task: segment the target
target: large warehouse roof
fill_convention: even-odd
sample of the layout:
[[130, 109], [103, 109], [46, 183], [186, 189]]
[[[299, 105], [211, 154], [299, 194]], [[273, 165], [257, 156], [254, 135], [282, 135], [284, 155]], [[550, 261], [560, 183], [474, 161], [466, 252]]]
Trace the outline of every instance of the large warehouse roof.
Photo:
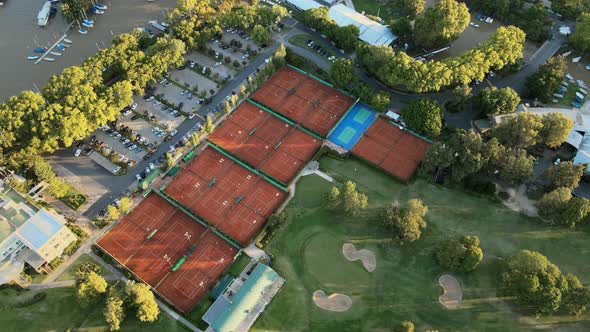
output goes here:
[[[339, 4], [329, 8], [329, 17], [335, 21], [338, 26], [356, 25], [360, 31], [360, 39], [372, 45], [389, 45], [398, 38], [395, 36], [387, 26], [374, 21], [350, 8], [347, 7], [343, 4]], [[323, 6], [314, 0], [287, 0], [288, 3], [301, 10], [306, 10]]]

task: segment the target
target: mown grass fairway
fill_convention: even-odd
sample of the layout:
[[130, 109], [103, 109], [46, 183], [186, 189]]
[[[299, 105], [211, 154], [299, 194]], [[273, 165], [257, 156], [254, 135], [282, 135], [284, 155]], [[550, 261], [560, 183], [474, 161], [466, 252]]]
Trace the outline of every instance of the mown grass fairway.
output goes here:
[[[350, 179], [357, 182], [359, 190], [369, 194], [369, 209], [356, 218], [325, 207], [324, 198], [332, 184], [316, 175], [303, 177], [297, 185], [297, 192], [287, 209], [289, 220], [277, 233], [267, 249], [274, 256], [273, 267], [288, 280], [254, 327], [252, 331], [390, 331], [391, 327], [403, 320], [415, 321], [418, 332], [429, 328], [441, 331], [520, 331], [542, 328], [554, 331], [590, 331], [590, 313], [577, 317], [550, 317], [537, 320], [532, 317], [523, 315], [524, 311], [512, 299], [497, 298], [495, 281], [498, 260], [521, 249], [530, 249], [542, 252], [565, 273], [571, 272], [579, 276], [584, 283], [590, 282], [590, 240], [588, 228], [572, 231], [543, 224], [540, 220], [524, 217], [496, 202], [418, 180], [408, 185], [399, 182], [358, 160], [340, 161], [324, 156], [320, 161], [321, 168], [339, 181]], [[478, 235], [485, 257], [477, 271], [467, 274], [454, 274], [462, 285], [464, 302], [459, 310], [446, 310], [437, 302], [441, 291], [437, 282], [438, 277], [446, 271], [437, 266], [433, 258], [434, 246], [442, 240], [462, 234]], [[402, 202], [414, 197], [421, 198], [430, 210], [426, 217], [428, 227], [417, 242], [401, 246], [391, 241], [381, 226], [379, 212], [384, 205], [396, 199]], [[319, 289], [349, 295], [353, 301], [352, 310], [342, 313], [328, 312], [316, 307], [312, 300], [312, 293]], [[373, 249], [377, 259], [377, 267], [374, 273], [367, 272], [359, 262], [347, 262], [342, 254], [342, 244], [349, 241], [359, 249]]]
[[[66, 287], [44, 290], [47, 294], [43, 300], [26, 306], [26, 301], [32, 298], [37, 291], [24, 291], [18, 294], [16, 290], [8, 288], [0, 290], [0, 321], [2, 325], [0, 330], [5, 331], [33, 332], [48, 331], [67, 331], [65, 330], [91, 332], [108, 331], [108, 327], [103, 317], [103, 303], [99, 304], [90, 308], [82, 308], [76, 300], [74, 287]], [[166, 314], [161, 312], [158, 321], [150, 324], [141, 322], [135, 318], [135, 312], [128, 311], [127, 316], [121, 327], [121, 331], [153, 332], [160, 331], [180, 332], [189, 330]]]

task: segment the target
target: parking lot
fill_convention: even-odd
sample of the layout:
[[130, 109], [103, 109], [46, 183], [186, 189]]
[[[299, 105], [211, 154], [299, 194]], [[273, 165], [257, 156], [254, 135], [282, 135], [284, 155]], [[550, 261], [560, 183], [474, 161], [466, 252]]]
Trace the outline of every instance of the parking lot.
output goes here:
[[185, 90], [173, 84], [169, 84], [167, 87], [166, 84], [159, 84], [157, 95], [163, 97], [167, 101], [171, 103], [176, 107], [180, 105], [183, 106], [179, 109], [186, 114], [192, 112], [194, 106], [197, 111], [200, 106], [197, 98], [193, 98], [192, 100], [188, 100], [186, 96], [182, 92]]
[[[185, 120], [185, 116], [182, 115], [178, 116], [178, 114], [174, 115], [173, 113], [165, 111], [166, 105], [162, 104], [158, 104], [154, 101], [149, 102], [141, 98], [136, 98], [138, 106], [134, 112], [144, 115], [146, 110], [149, 118], [153, 116], [153, 122], [150, 123], [150, 125], [159, 127], [165, 130], [171, 131], [175, 129]], [[163, 97], [168, 99], [168, 96]]]
[[222, 62], [226, 56], [229, 56], [232, 62], [232, 64], [228, 64], [235, 68], [237, 68], [233, 65], [233, 61], [238, 61], [241, 65], [236, 69], [240, 70], [244, 67], [243, 62], [246, 61], [246, 66], [250, 60], [249, 56], [245, 55], [244, 51], [240, 50], [235, 51], [231, 47], [224, 50], [221, 45], [221, 43], [209, 43], [209, 45], [213, 50], [219, 54], [218, 60]]
[[153, 128], [157, 126], [151, 124], [135, 113], [131, 113], [122, 117], [118, 124], [129, 127], [139, 138], [143, 137], [142, 143], [146, 144], [146, 145], [151, 143], [155, 146], [159, 145], [163, 140], [164, 135], [157, 136]]
[[[125, 139], [122, 135], [118, 139], [116, 134], [114, 137], [101, 130], [98, 130], [93, 133], [96, 135], [96, 139], [104, 143], [106, 147], [110, 147], [114, 153], [124, 156], [121, 160], [117, 160], [120, 162], [124, 162], [124, 158], [128, 158], [128, 161], [134, 160], [137, 161], [141, 161], [144, 155], [146, 155], [146, 151], [135, 144], [132, 144], [130, 147], [136, 146], [132, 149], [129, 148], [123, 143]], [[126, 144], [129, 145], [129, 143]]]
[[218, 74], [219, 80], [223, 80], [223, 79], [228, 77], [233, 78], [238, 72], [232, 68], [230, 63], [229, 65], [223, 64], [216, 66], [213, 65], [217, 62], [206, 55], [198, 52], [192, 52], [186, 56], [186, 59], [190, 61], [194, 61], [198, 67], [198, 68], [202, 68], [203, 65], [211, 70], [211, 75]]
[[198, 97], [202, 98], [206, 98], [211, 97], [216, 94], [218, 90], [217, 83], [201, 75], [196, 73], [192, 70], [188, 68], [174, 71], [168, 76], [173, 80], [182, 85], [186, 86], [187, 83], [190, 89], [199, 93], [195, 96], [193, 96], [193, 102]]

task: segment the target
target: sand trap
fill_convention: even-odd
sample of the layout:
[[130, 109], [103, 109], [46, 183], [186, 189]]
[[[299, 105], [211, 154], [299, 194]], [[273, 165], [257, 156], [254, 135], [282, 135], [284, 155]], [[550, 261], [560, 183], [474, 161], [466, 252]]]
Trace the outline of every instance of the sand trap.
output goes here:
[[353, 244], [349, 243], [345, 243], [342, 248], [343, 254], [347, 260], [352, 261], [361, 260], [364, 267], [368, 272], [373, 272], [376, 268], [376, 260], [375, 256], [373, 252], [367, 249], [357, 250]]
[[321, 290], [318, 290], [313, 293], [313, 300], [316, 305], [321, 308], [325, 310], [333, 311], [338, 312], [343, 312], [347, 311], [351, 308], [352, 304], [352, 300], [349, 296], [337, 293], [332, 294], [328, 297], [325, 292]]
[[457, 280], [457, 279], [450, 275], [442, 275], [439, 279], [439, 284], [443, 289], [443, 294], [439, 296], [439, 301], [445, 308], [450, 309], [457, 309], [460, 307], [462, 300], [462, 293], [460, 285]]

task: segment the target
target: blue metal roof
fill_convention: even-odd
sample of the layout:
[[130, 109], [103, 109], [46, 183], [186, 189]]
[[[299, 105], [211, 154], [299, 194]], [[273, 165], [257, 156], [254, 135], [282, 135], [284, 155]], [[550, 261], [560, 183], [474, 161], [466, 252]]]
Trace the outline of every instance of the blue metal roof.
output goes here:
[[18, 229], [18, 233], [34, 247], [30, 249], [38, 249], [41, 247], [54, 235], [63, 227], [65, 226], [44, 210], [40, 210]]

